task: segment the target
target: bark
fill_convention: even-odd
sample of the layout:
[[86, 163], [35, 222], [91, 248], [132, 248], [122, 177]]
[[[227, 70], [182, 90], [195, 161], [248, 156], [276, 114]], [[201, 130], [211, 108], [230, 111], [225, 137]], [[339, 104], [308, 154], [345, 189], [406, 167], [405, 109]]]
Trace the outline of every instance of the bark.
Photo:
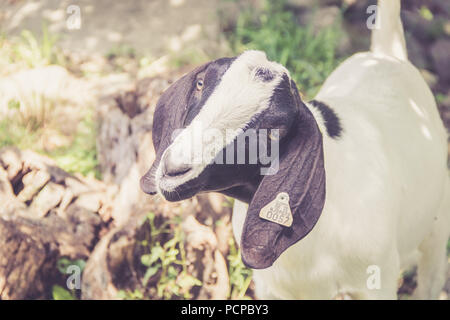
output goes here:
[[[106, 188], [101, 182], [73, 176], [57, 167], [52, 160], [29, 151], [20, 151], [14, 148], [5, 148], [0, 151], [0, 244], [0, 299], [25, 299], [49, 297], [51, 287], [61, 275], [57, 269], [58, 258], [65, 257], [72, 259], [87, 258], [101, 235], [110, 223], [108, 202]], [[87, 206], [83, 200], [84, 196], [96, 200], [98, 205], [93, 208], [91, 200]]]

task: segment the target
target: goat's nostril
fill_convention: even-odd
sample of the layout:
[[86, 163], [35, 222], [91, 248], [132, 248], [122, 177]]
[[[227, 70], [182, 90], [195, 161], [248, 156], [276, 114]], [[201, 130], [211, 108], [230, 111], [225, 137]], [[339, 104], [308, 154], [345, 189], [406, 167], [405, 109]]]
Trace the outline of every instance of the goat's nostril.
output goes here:
[[171, 177], [174, 177], [183, 175], [192, 170], [192, 166], [188, 164], [175, 163], [175, 162], [170, 160], [170, 157], [167, 157], [164, 162], [163, 173]]

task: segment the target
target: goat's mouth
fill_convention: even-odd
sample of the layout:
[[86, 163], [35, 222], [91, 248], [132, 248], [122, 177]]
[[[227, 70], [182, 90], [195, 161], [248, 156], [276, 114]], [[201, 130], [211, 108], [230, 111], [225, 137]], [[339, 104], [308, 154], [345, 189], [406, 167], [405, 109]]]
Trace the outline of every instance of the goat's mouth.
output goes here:
[[174, 202], [188, 199], [194, 196], [201, 191], [201, 184], [191, 182], [180, 185], [166, 189], [164, 187], [166, 182], [162, 181], [159, 185], [159, 190], [162, 196], [168, 201]]
[[168, 201], [179, 201], [191, 198], [201, 191], [203, 185], [201, 182], [202, 180], [193, 168], [181, 171], [176, 175], [168, 174], [161, 174], [157, 179], [157, 185], [159, 193]]

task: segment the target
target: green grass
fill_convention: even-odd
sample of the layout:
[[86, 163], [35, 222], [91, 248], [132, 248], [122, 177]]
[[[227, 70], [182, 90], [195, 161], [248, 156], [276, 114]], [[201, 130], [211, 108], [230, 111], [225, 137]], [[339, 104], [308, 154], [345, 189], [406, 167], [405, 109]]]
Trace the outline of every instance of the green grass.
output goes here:
[[66, 64], [66, 59], [64, 55], [57, 45], [56, 45], [60, 36], [49, 32], [46, 24], [42, 24], [42, 36], [39, 38], [29, 30], [23, 30], [18, 38], [8, 39], [4, 35], [0, 36], [0, 67], [5, 67], [10, 64], [16, 64], [25, 67], [31, 68], [53, 64], [64, 65]]
[[251, 299], [247, 294], [248, 289], [252, 279], [252, 270], [246, 267], [242, 262], [240, 249], [238, 249], [233, 237], [229, 239], [230, 252], [227, 258], [229, 265], [230, 291], [228, 298], [234, 300], [247, 299]]
[[141, 262], [145, 269], [145, 273], [142, 279], [142, 286], [144, 290], [136, 289], [132, 291], [123, 290], [119, 292], [119, 298], [127, 300], [146, 299], [189, 299], [193, 297], [191, 291], [193, 287], [202, 285], [202, 282], [197, 279], [187, 271], [187, 267], [186, 252], [184, 246], [184, 235], [181, 225], [181, 221], [179, 217], [169, 220], [158, 222], [154, 214], [149, 212], [147, 218], [150, 228], [149, 236], [145, 240], [141, 241], [141, 245], [145, 248], [147, 252], [141, 256]]
[[[81, 291], [77, 289], [69, 289], [57, 284], [52, 286], [52, 296], [53, 300], [76, 300], [80, 299]], [[70, 275], [68, 268], [71, 266], [77, 266], [82, 273], [84, 269], [87, 262], [81, 259], [72, 260], [62, 257], [57, 262], [57, 268], [60, 273], [65, 281]]]
[[249, 9], [243, 11], [238, 18], [236, 27], [228, 35], [229, 42], [236, 55], [247, 49], [253, 49], [265, 51], [269, 59], [279, 62], [289, 70], [300, 91], [310, 98], [314, 96], [327, 76], [332, 72], [339, 62], [336, 56], [336, 49], [339, 38], [339, 30], [333, 26], [315, 32], [311, 27], [302, 27], [295, 20], [294, 14], [286, 9], [284, 0], [266, 1], [263, 11], [257, 14]]
[[[98, 164], [96, 144], [96, 123], [90, 110], [87, 111], [85, 115], [78, 125], [78, 127], [69, 145], [49, 151], [45, 150], [40, 142], [41, 139], [48, 127], [52, 127], [55, 119], [48, 119], [49, 115], [42, 119], [32, 116], [26, 117], [20, 112], [11, 117], [6, 118], [0, 121], [0, 147], [11, 146], [15, 146], [21, 149], [29, 149], [53, 158], [60, 167], [70, 173], [80, 173], [85, 176], [94, 176], [99, 179], [101, 178], [98, 168]], [[53, 109], [53, 103], [52, 107], [47, 110]]]
[[36, 145], [43, 132], [45, 126], [53, 122], [51, 115], [55, 107], [56, 102], [45, 98], [44, 96], [34, 95], [23, 104], [19, 101], [13, 99], [8, 102], [8, 109], [13, 112], [8, 116], [0, 120], [0, 148], [6, 146], [14, 145], [22, 149], [31, 148]]
[[[197, 286], [201, 286], [202, 282], [189, 273], [187, 267], [186, 251], [184, 245], [184, 234], [182, 230], [180, 217], [166, 220], [157, 219], [154, 213], [149, 213], [147, 219], [150, 229], [148, 237], [140, 243], [145, 249], [146, 253], [141, 256], [141, 262], [145, 269], [144, 275], [141, 280], [142, 288], [138, 288], [133, 290], [123, 290], [119, 291], [118, 298], [128, 300], [157, 299], [192, 299], [192, 289]], [[252, 299], [247, 295], [252, 276], [252, 271], [244, 266], [241, 259], [240, 251], [232, 238], [229, 239], [230, 251], [227, 258], [230, 284], [230, 291], [228, 295], [228, 299]]]
[[80, 173], [85, 176], [93, 176], [100, 180], [101, 178], [100, 172], [98, 169], [98, 163], [96, 143], [97, 127], [96, 122], [92, 114], [92, 111], [88, 110], [86, 114], [79, 124], [72, 143], [67, 147], [57, 149], [47, 154], [54, 159], [60, 167], [70, 173]]
[[[70, 173], [80, 173], [84, 175], [92, 175], [99, 178], [96, 144], [96, 124], [90, 108], [86, 109], [84, 117], [79, 123], [76, 131], [71, 137], [61, 133], [61, 125], [60, 120], [55, 114], [55, 109], [63, 107], [68, 101], [50, 99], [42, 95], [33, 94], [24, 101], [9, 100], [7, 108], [11, 111], [8, 116], [0, 119], [0, 148], [14, 145], [21, 149], [30, 149], [54, 158], [59, 166]], [[40, 39], [28, 30], [22, 30], [20, 37], [8, 39], [4, 36], [0, 36], [0, 69], [13, 65], [19, 70], [54, 64], [66, 66], [66, 59], [57, 45], [59, 36], [50, 33], [44, 23], [42, 30], [42, 35]], [[49, 133], [53, 135], [57, 135], [70, 143], [64, 143], [60, 146], [49, 148], [43, 142], [43, 137]]]

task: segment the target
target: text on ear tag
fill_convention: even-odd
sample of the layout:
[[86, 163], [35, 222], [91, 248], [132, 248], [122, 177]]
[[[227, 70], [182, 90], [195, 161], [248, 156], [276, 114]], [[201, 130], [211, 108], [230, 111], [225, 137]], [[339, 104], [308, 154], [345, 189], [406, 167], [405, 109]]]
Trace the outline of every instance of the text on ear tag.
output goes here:
[[275, 199], [261, 209], [259, 217], [287, 227], [289, 227], [292, 225], [293, 219], [289, 204], [289, 196], [286, 192], [282, 192], [277, 195]]

